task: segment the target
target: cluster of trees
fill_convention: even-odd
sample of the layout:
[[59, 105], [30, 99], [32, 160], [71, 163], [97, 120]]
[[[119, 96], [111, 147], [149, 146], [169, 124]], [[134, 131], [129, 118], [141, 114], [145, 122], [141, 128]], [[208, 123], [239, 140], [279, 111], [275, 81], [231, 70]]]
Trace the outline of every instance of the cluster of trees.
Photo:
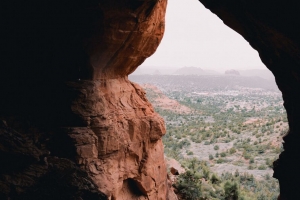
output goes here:
[[[282, 150], [279, 141], [270, 143], [270, 138], [278, 138], [288, 131], [287, 119], [282, 104], [281, 96], [272, 94], [255, 92], [248, 95], [244, 93], [235, 96], [227, 95], [222, 95], [222, 91], [216, 95], [205, 95], [201, 96], [192, 94], [188, 91], [167, 91], [165, 95], [192, 109], [190, 113], [180, 113], [156, 107], [156, 110], [165, 120], [167, 128], [167, 133], [163, 138], [166, 156], [174, 158], [179, 161], [185, 163], [186, 159], [197, 155], [193, 148], [196, 146], [206, 145], [205, 147], [211, 149], [207, 156], [206, 161], [213, 165], [228, 163], [239, 166], [243, 166], [251, 174], [253, 169], [262, 170], [267, 170], [272, 168], [272, 164]], [[278, 185], [274, 179], [268, 177], [268, 180], [257, 180], [251, 175], [235, 173], [233, 174], [227, 173], [220, 175], [214, 174], [205, 163], [204, 161], [192, 161], [197, 163], [192, 168], [187, 165], [187, 172], [178, 177], [178, 181], [176, 186], [182, 195], [189, 196], [185, 199], [235, 199], [237, 195], [239, 199], [272, 199], [277, 197]], [[152, 91], [147, 91], [149, 100], [151, 101], [159, 96]], [[241, 158], [234, 162], [235, 158]], [[272, 187], [267, 183], [273, 183]], [[260, 189], [255, 189], [254, 185]]]
[[[214, 100], [207, 97], [200, 101], [187, 101], [185, 96], [182, 103], [190, 107], [197, 105], [201, 110], [195, 109], [192, 113], [186, 114], [181, 114], [159, 109], [157, 110], [165, 119], [167, 126], [167, 133], [163, 139], [166, 155], [177, 159], [181, 159], [186, 155], [191, 156], [195, 154], [190, 148], [192, 142], [204, 145], [211, 145], [215, 146], [221, 143], [228, 143], [233, 142], [233, 148], [221, 151], [217, 150], [209, 155], [208, 159], [218, 164], [223, 163], [230, 162], [227, 157], [235, 154], [239, 154], [244, 158], [249, 170], [257, 169], [262, 170], [268, 169], [271, 165], [255, 159], [257, 157], [264, 157], [270, 160], [274, 160], [282, 150], [281, 146], [272, 145], [268, 140], [273, 135], [280, 136], [287, 132], [287, 126], [285, 113], [282, 113], [280, 109], [276, 107], [272, 110], [279, 111], [273, 115], [270, 114], [270, 108], [266, 107], [258, 111], [254, 109], [243, 112], [238, 112], [231, 109], [224, 111], [224, 105], [220, 103], [215, 103], [216, 99]], [[250, 118], [245, 113], [256, 116], [258, 120], [251, 123], [244, 123]], [[270, 101], [270, 105], [278, 104], [277, 99]], [[212, 101], [209, 103], [203, 104], [208, 99]], [[235, 101], [239, 100], [236, 96]], [[227, 103], [224, 100], [222, 102]]]
[[236, 171], [232, 173], [227, 172], [220, 175], [213, 173], [206, 162], [198, 160], [194, 158], [192, 159], [184, 159], [183, 164], [186, 168], [186, 172], [179, 175], [174, 185], [177, 190], [177, 193], [185, 199], [194, 200], [254, 200], [276, 200], [278, 196], [279, 192], [276, 180], [271, 179], [270, 175], [266, 175], [263, 180], [257, 180], [253, 175], [246, 173], [240, 173]]

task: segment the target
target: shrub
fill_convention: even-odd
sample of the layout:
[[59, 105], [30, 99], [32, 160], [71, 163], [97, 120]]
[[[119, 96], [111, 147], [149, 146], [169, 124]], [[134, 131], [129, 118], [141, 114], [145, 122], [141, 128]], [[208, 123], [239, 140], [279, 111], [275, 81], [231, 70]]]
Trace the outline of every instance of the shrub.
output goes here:
[[272, 151], [277, 154], [278, 154], [282, 152], [283, 151], [282, 148], [278, 147], [277, 147]]
[[213, 160], [214, 159], [213, 155], [210, 154], [209, 156], [209, 160]]
[[209, 178], [210, 173], [209, 169], [204, 167], [202, 170], [203, 175], [203, 179], [204, 177], [207, 181]]
[[257, 200], [266, 200], [271, 199], [263, 193], [261, 193], [257, 196]]
[[203, 141], [199, 138], [198, 138], [193, 141], [196, 143], [201, 143]]
[[249, 165], [248, 168], [250, 170], [252, 170], [256, 168], [252, 165]]
[[250, 155], [248, 153], [245, 152], [244, 151], [243, 156], [246, 160], [250, 159]]
[[258, 153], [261, 154], [263, 154], [265, 151], [266, 150], [262, 147], [258, 149]]
[[201, 182], [200, 177], [198, 177], [195, 173], [195, 171], [194, 171], [189, 170], [184, 173], [179, 175], [176, 183], [175, 186], [180, 193], [185, 197], [185, 199], [195, 200], [199, 200], [202, 194], [201, 189]]
[[186, 139], [182, 140], [180, 143], [179, 141], [179, 145], [186, 146], [190, 146], [191, 144], [189, 140]]
[[263, 165], [261, 165], [257, 168], [260, 170], [266, 170], [266, 166], [262, 164]]
[[274, 158], [273, 160], [268, 158], [266, 160], [266, 164], [269, 168], [273, 168], [273, 166]]
[[234, 174], [236, 178], [237, 177], [239, 176], [239, 172], [237, 168]]
[[232, 182], [228, 181], [224, 184], [225, 198], [225, 200], [238, 200], [239, 194], [238, 184], [236, 182]]
[[226, 143], [228, 143], [232, 141], [228, 138], [227, 138], [223, 141]]
[[217, 145], [215, 145], [214, 148], [214, 150], [219, 150], [219, 146]]
[[236, 150], [233, 146], [229, 151], [230, 154], [232, 154], [236, 153]]
[[226, 153], [225, 152], [221, 152], [220, 155], [222, 157], [226, 157]]
[[217, 184], [221, 181], [220, 180], [216, 174], [212, 174], [211, 179], [211, 183], [213, 184]]

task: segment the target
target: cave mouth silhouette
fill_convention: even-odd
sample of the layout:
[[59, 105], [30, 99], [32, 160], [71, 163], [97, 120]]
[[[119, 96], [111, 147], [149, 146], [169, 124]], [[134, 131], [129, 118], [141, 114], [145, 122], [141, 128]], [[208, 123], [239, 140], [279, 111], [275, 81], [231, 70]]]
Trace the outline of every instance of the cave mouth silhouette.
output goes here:
[[[45, 159], [50, 152], [45, 143], [53, 137], [59, 127], [85, 127], [89, 126], [89, 121], [77, 111], [73, 103], [74, 97], [79, 97], [86, 102], [93, 93], [90, 86], [100, 78], [110, 80], [105, 83], [116, 83], [125, 84], [128, 75], [148, 57], [155, 51], [160, 42], [164, 29], [164, 19], [165, 0], [126, 0], [80, 1], [39, 1], [35, 0], [30, 2], [20, 1], [3, 1], [0, 6], [4, 9], [1, 24], [5, 27], [2, 32], [1, 42], [0, 89], [1, 93], [0, 104], [0, 118], [6, 121], [1, 124], [5, 133], [13, 128], [15, 134], [23, 134], [25, 139], [20, 140], [12, 134], [11, 139], [5, 141], [19, 141], [13, 148], [4, 149], [9, 153], [24, 155], [26, 160], [38, 165], [44, 164], [50, 161]], [[282, 93], [283, 99], [289, 122], [289, 132], [284, 138], [284, 150], [274, 165], [274, 175], [280, 182], [281, 200], [288, 199], [300, 199], [300, 195], [298, 191], [300, 176], [300, 163], [298, 159], [300, 152], [299, 141], [300, 95], [299, 70], [300, 40], [299, 36], [300, 24], [297, 19], [299, 18], [299, 1], [294, 1], [287, 3], [278, 0], [254, 1], [245, 1], [199, 0], [203, 5], [222, 19], [224, 23], [244, 37], [253, 48], [257, 50], [262, 61], [274, 75], [278, 86]], [[29, 139], [36, 142], [36, 148], [31, 148], [29, 144], [23, 144]], [[84, 176], [79, 169], [66, 162], [66, 165], [73, 167], [75, 171]], [[54, 158], [51, 162], [56, 162], [69, 158]], [[11, 185], [5, 189], [6, 194], [10, 194]], [[136, 94], [143, 98], [142, 92], [136, 89]], [[5, 171], [16, 168], [8, 166]], [[65, 156], [73, 157], [73, 153]], [[4, 185], [9, 183], [1, 180]], [[45, 168], [40, 168], [42, 173]], [[23, 151], [27, 153], [18, 154]]]

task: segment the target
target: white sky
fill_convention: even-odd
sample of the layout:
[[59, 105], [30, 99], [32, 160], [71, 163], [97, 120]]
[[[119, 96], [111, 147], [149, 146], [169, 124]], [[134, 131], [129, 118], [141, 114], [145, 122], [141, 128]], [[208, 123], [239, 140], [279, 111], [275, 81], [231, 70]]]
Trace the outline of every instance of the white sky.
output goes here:
[[229, 69], [266, 69], [259, 57], [257, 52], [238, 34], [234, 31], [226, 26], [218, 17], [207, 9], [197, 0], [168, 0], [168, 4], [166, 16], [166, 29], [164, 37], [156, 52], [142, 64], [140, 68], [156, 67], [167, 68], [175, 68], [189, 66], [200, 67], [204, 69], [224, 70]]

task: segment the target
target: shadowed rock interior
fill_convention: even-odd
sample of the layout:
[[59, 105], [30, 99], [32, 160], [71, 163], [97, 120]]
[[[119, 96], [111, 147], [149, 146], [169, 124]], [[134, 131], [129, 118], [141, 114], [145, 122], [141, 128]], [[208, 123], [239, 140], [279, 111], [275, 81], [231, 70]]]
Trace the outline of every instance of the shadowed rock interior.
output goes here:
[[[145, 92], [137, 85], [126, 79], [145, 59], [154, 53], [164, 34], [166, 0], [101, 0], [83, 1], [79, 0], [43, 1], [32, 0], [28, 2], [15, 0], [1, 2], [3, 35], [1, 39], [0, 88], [1, 93], [0, 104], [0, 157], [3, 161], [0, 171], [0, 197], [4, 199], [108, 199], [118, 199], [122, 197], [129, 199], [168, 199], [169, 194], [161, 137], [166, 133], [163, 121], [145, 97]], [[300, 56], [299, 48], [300, 44], [299, 3], [293, 0], [287, 3], [281, 1], [199, 0], [209, 9], [223, 20], [225, 24], [242, 35], [259, 54], [263, 62], [274, 74], [279, 88], [282, 92], [285, 107], [287, 111], [290, 129], [288, 134], [284, 137], [284, 151], [274, 165], [274, 177], [279, 180], [281, 199], [300, 199], [300, 194], [297, 190], [300, 178], [298, 156], [300, 152], [299, 144], [300, 90]]]

